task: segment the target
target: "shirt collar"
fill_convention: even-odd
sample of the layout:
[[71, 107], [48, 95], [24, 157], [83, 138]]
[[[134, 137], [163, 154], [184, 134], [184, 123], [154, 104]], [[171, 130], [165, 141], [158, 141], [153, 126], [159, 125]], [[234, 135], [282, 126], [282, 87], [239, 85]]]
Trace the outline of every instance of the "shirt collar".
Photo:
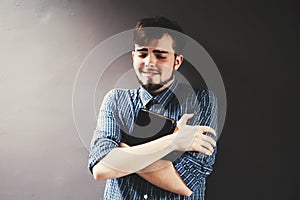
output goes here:
[[151, 95], [144, 87], [140, 86], [139, 89], [140, 90], [139, 95], [141, 100], [144, 107], [146, 107], [146, 104], [150, 102], [149, 101], [153, 100], [162, 106], [165, 107], [171, 98], [170, 98], [173, 94], [173, 92], [178, 84], [178, 81], [175, 79], [171, 85], [160, 93], [155, 96]]

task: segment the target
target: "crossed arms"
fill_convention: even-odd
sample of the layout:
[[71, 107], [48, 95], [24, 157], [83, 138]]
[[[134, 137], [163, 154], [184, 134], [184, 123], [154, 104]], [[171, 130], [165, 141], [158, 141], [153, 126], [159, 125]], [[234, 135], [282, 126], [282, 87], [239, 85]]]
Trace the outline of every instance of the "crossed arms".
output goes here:
[[[159, 160], [172, 151], [177, 150], [192, 154], [200, 154], [209, 156], [213, 154], [216, 143], [212, 138], [202, 133], [209, 132], [216, 136], [215, 130], [208, 126], [191, 126], [186, 124], [189, 119], [193, 117], [193, 114], [185, 114], [177, 123], [179, 130], [172, 134], [144, 144], [130, 147], [122, 143], [117, 143], [109, 149], [107, 154], [96, 162], [91, 169], [94, 177], [97, 180], [103, 180], [111, 178], [115, 178], [125, 176], [134, 173], [136, 173], [147, 181], [165, 190], [186, 196], [191, 195], [194, 188], [188, 187], [171, 161]], [[119, 127], [110, 127], [114, 129]], [[113, 120], [115, 119], [111, 118], [109, 119]]]

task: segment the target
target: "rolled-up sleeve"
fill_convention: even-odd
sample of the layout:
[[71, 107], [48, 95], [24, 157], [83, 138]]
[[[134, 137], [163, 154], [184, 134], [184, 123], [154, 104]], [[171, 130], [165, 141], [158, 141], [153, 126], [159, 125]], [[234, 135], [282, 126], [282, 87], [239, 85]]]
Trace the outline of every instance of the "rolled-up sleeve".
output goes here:
[[90, 147], [90, 151], [88, 161], [88, 167], [91, 172], [94, 166], [114, 148], [118, 147], [121, 140], [121, 135], [119, 126], [116, 117], [116, 96], [117, 90], [111, 90], [104, 98], [99, 113], [97, 122], [97, 126], [92, 139]]
[[[206, 177], [213, 171], [212, 165], [214, 164], [216, 155], [217, 148], [214, 148], [214, 153], [210, 156], [208, 156], [198, 152], [185, 152], [183, 155], [173, 162], [175, 168], [181, 177], [182, 179], [193, 192], [201, 186], [200, 182], [203, 182]], [[197, 97], [195, 101], [195, 114], [193, 118], [190, 122], [190, 125], [194, 125], [209, 126], [217, 131], [217, 100], [215, 95], [211, 91], [203, 90], [197, 93]], [[218, 138], [211, 134], [207, 133], [216, 140]]]

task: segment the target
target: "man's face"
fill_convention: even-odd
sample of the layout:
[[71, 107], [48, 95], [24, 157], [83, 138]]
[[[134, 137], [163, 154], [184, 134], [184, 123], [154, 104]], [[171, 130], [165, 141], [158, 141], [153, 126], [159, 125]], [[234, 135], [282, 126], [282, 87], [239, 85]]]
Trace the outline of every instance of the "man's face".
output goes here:
[[134, 70], [140, 83], [150, 92], [159, 92], [169, 86], [173, 81], [173, 76], [174, 70], [177, 70], [182, 62], [183, 58], [182, 55], [177, 55], [175, 58], [175, 53], [172, 45], [173, 41], [171, 36], [165, 33], [160, 39], [156, 39], [146, 46], [142, 46], [135, 44], [135, 51], [132, 52]]

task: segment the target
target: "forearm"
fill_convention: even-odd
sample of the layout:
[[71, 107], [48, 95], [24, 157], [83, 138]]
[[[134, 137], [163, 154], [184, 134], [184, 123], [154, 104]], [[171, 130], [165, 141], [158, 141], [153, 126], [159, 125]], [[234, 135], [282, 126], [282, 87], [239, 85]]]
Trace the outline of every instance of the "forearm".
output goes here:
[[137, 174], [147, 181], [158, 187], [168, 191], [171, 192], [186, 196], [191, 196], [192, 192], [186, 185], [183, 181], [180, 176], [177, 172], [172, 163], [173, 162], [162, 160], [158, 160], [144, 169], [138, 172]]
[[[213, 146], [216, 145], [214, 140], [208, 136], [204, 135], [203, 132], [210, 132], [216, 135], [215, 131], [209, 127], [203, 126], [194, 126], [182, 125], [180, 129], [176, 132], [172, 134], [165, 136], [147, 143], [131, 147], [125, 148], [115, 148], [110, 151], [93, 169], [94, 176], [96, 180], [101, 180], [109, 178], [115, 178], [138, 172], [166, 155], [174, 150], [185, 151], [196, 151], [207, 154], [207, 155], [211, 155], [213, 151]], [[181, 120], [185, 123], [190, 115], [184, 115]]]
[[169, 153], [175, 149], [173, 142], [176, 136], [174, 135], [169, 135], [158, 139], [144, 144], [126, 148], [116, 148], [110, 151], [99, 163], [94, 166], [93, 171], [94, 176], [96, 180], [101, 180], [109, 178], [115, 178], [124, 176], [141, 170], [145, 168], [154, 162], [158, 160]]
[[110, 167], [106, 167], [108, 166], [104, 165], [100, 162], [93, 167], [93, 175], [96, 180], [105, 180], [111, 178], [116, 178], [125, 176], [129, 174], [129, 173], [118, 170], [113, 169]]

